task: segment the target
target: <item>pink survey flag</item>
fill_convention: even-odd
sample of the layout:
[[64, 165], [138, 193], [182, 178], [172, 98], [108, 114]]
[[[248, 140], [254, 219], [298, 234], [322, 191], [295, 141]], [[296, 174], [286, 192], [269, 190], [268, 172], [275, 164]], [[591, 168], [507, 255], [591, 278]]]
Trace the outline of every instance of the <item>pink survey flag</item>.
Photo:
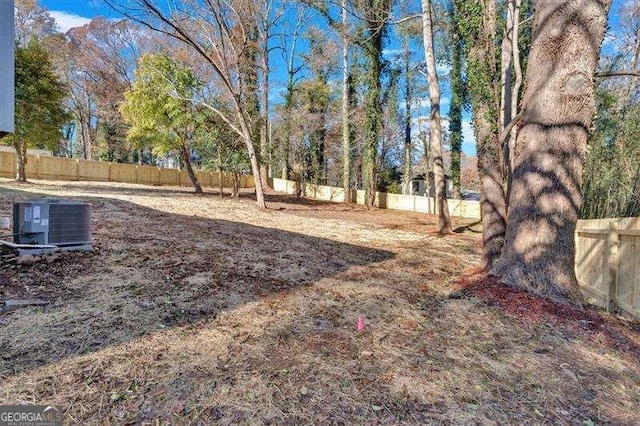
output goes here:
[[363, 315], [359, 315], [357, 325], [357, 331], [360, 332], [364, 330], [365, 326], [364, 317]]

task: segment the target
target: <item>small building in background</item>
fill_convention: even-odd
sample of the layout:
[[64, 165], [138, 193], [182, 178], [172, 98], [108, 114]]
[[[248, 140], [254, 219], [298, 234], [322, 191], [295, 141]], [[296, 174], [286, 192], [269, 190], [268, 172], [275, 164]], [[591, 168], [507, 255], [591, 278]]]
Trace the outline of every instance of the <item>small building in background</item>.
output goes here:
[[[410, 192], [410, 195], [435, 197], [435, 181], [433, 172], [430, 172], [428, 181], [424, 174], [416, 175], [411, 179], [409, 188]], [[451, 199], [453, 191], [453, 184], [451, 176], [445, 174], [446, 190], [446, 197]]]

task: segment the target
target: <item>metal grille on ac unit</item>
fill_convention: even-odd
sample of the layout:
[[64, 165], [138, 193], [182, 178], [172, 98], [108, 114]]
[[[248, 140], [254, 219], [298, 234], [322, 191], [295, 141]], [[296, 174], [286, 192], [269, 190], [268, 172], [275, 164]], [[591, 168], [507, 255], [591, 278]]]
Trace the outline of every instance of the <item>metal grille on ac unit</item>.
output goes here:
[[91, 244], [91, 205], [83, 202], [52, 199], [37, 199], [14, 203], [14, 243], [21, 244], [53, 245], [60, 246]]

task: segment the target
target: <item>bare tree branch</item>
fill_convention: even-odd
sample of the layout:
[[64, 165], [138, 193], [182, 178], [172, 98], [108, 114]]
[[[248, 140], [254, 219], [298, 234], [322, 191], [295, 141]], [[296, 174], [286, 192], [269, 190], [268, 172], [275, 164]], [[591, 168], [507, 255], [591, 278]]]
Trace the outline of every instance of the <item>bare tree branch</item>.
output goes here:
[[640, 77], [640, 70], [622, 70], [618, 71], [611, 71], [597, 72], [594, 77], [600, 78], [604, 78], [624, 76]]

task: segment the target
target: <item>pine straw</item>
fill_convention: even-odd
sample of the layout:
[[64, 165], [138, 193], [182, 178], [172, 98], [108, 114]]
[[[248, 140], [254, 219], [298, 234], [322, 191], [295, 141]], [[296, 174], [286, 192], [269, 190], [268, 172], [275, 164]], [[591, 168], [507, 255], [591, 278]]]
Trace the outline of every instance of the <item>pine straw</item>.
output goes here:
[[[0, 189], [0, 215], [9, 215], [9, 202], [38, 194], [65, 195], [93, 202], [96, 252], [90, 256], [72, 255], [52, 264], [32, 266], [4, 273], [13, 283], [0, 287], [3, 297], [30, 295], [51, 298], [55, 303], [45, 308], [24, 309], [0, 316], [1, 382], [0, 403], [46, 403], [63, 405], [69, 424], [119, 424], [158, 420], [175, 424], [297, 423], [580, 423], [585, 422], [640, 423], [640, 369], [638, 325], [595, 312], [562, 314], [566, 309], [484, 280], [462, 275], [463, 270], [478, 262], [478, 236], [471, 231], [442, 238], [430, 234], [436, 224], [433, 217], [271, 196], [267, 213], [256, 210], [248, 196], [242, 200], [192, 195], [184, 190], [124, 185], [44, 183], [29, 185], [4, 184]], [[355, 327], [358, 314], [366, 315], [366, 331], [357, 334]]]

